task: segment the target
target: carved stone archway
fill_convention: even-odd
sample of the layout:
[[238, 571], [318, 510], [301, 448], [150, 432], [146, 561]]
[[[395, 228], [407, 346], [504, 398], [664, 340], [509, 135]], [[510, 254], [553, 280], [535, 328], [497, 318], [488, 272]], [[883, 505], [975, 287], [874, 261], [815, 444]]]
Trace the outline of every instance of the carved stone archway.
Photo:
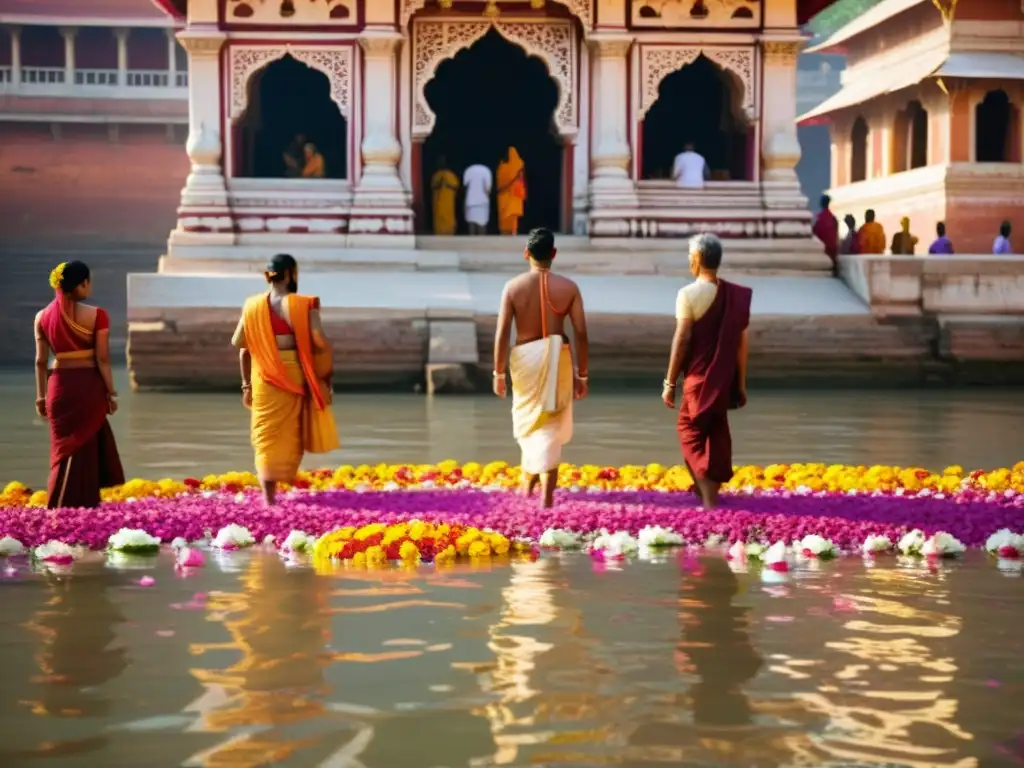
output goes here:
[[350, 117], [353, 50], [350, 46], [295, 46], [287, 44], [282, 46], [231, 46], [229, 54], [230, 78], [228, 100], [229, 117], [232, 122], [240, 119], [248, 106], [248, 85], [254, 75], [271, 63], [288, 55], [325, 75], [329, 81], [331, 98], [347, 121]]
[[660, 83], [670, 74], [693, 62], [702, 55], [723, 69], [729, 71], [739, 79], [743, 87], [742, 108], [747, 118], [752, 120], [757, 117], [754, 82], [754, 47], [714, 47], [661, 45], [643, 47], [641, 61], [641, 95], [637, 118], [642, 121], [651, 107], [657, 99]]
[[577, 64], [574, 26], [571, 21], [485, 21], [470, 19], [466, 20], [415, 20], [412, 25], [413, 49], [413, 89], [412, 132], [414, 137], [426, 137], [433, 129], [437, 119], [426, 100], [425, 89], [441, 63], [474, 44], [493, 28], [507, 40], [520, 47], [530, 56], [535, 56], [544, 61], [552, 78], [557, 82], [558, 100], [555, 112], [555, 122], [560, 134], [572, 134], [578, 131], [577, 105], [575, 95]]
[[[581, 23], [585, 33], [589, 33], [592, 28], [594, 9], [594, 0], [557, 0], [560, 4], [565, 6]], [[405, 29], [416, 12], [424, 8], [428, 0], [400, 0], [400, 28]]]

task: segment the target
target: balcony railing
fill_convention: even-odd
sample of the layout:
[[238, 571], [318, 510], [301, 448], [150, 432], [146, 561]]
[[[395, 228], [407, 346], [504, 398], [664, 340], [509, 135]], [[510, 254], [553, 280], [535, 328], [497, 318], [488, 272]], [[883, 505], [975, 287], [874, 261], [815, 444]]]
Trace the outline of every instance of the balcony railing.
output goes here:
[[10, 83], [12, 78], [10, 66], [0, 66], [0, 83]]
[[56, 85], [65, 83], [66, 70], [62, 67], [22, 67], [21, 72], [21, 80], [22, 84], [31, 85]]
[[118, 85], [118, 71], [115, 69], [77, 69], [75, 72], [75, 85], [101, 86], [114, 86]]

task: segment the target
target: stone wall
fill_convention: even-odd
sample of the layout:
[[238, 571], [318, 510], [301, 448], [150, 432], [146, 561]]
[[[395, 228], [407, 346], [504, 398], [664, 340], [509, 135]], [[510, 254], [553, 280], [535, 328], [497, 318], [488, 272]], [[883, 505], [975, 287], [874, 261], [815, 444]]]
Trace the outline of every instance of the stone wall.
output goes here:
[[[754, 384], [845, 386], [883, 386], [967, 382], [1024, 382], [1024, 339], [1019, 324], [987, 325], [968, 322], [941, 323], [926, 317], [873, 318], [869, 316], [791, 317], [753, 317], [751, 327], [750, 379]], [[238, 316], [237, 310], [157, 312], [162, 319], [132, 321], [129, 331], [129, 360], [136, 388], [230, 389], [239, 386], [238, 359], [229, 342]], [[335, 345], [336, 381], [341, 388], [356, 389], [374, 387], [420, 391], [425, 385], [425, 371], [430, 360], [428, 318], [422, 313], [376, 311], [370, 314], [328, 309], [324, 316], [325, 328]], [[591, 341], [591, 373], [594, 384], [648, 382], [654, 397], [665, 372], [673, 329], [672, 318], [647, 315], [596, 315], [587, 318]], [[496, 317], [478, 314], [475, 319], [479, 360], [470, 378], [478, 389], [489, 386]]]
[[164, 243], [175, 224], [177, 206], [189, 165], [184, 149], [184, 126], [169, 131], [166, 126], [119, 126], [115, 137], [105, 125], [62, 125], [56, 139], [50, 125], [0, 124], [0, 239], [6, 247], [21, 245], [78, 248], [87, 245], [119, 246]]

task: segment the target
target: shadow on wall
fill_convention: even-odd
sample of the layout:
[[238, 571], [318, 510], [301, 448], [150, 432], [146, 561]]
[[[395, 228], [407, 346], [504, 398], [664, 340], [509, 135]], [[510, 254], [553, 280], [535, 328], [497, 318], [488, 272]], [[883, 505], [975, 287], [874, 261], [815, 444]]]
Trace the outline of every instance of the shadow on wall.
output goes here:
[[184, 149], [184, 125], [169, 133], [167, 126], [122, 126], [114, 137], [105, 126], [79, 125], [62, 126], [56, 139], [49, 125], [0, 125], [0, 242], [6, 248], [21, 246], [69, 248], [127, 245], [161, 246], [175, 222], [175, 213], [189, 165]]

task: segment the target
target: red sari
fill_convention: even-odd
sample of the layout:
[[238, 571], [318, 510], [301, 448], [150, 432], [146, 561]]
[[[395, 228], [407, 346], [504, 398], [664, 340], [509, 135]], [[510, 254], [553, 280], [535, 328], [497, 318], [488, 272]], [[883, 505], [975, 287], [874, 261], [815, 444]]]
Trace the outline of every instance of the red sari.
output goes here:
[[[100, 502], [100, 489], [123, 484], [124, 475], [112, 430], [108, 422], [109, 402], [106, 385], [95, 364], [95, 333], [109, 328], [109, 318], [103, 309], [97, 309], [95, 327], [91, 330], [76, 323], [69, 312], [71, 304], [59, 296], [42, 312], [39, 326], [57, 361], [47, 381], [46, 411], [51, 433], [51, 444], [48, 507], [97, 507]], [[91, 367], [62, 367], [61, 361], [79, 361], [93, 359]]]
[[749, 322], [752, 289], [719, 280], [715, 299], [706, 313], [693, 323], [689, 345], [683, 367], [682, 405], [679, 410], [677, 429], [684, 459], [695, 478], [725, 483], [733, 476], [731, 435], [727, 415], [729, 409], [742, 407], [737, 389], [737, 364], [740, 339]]

